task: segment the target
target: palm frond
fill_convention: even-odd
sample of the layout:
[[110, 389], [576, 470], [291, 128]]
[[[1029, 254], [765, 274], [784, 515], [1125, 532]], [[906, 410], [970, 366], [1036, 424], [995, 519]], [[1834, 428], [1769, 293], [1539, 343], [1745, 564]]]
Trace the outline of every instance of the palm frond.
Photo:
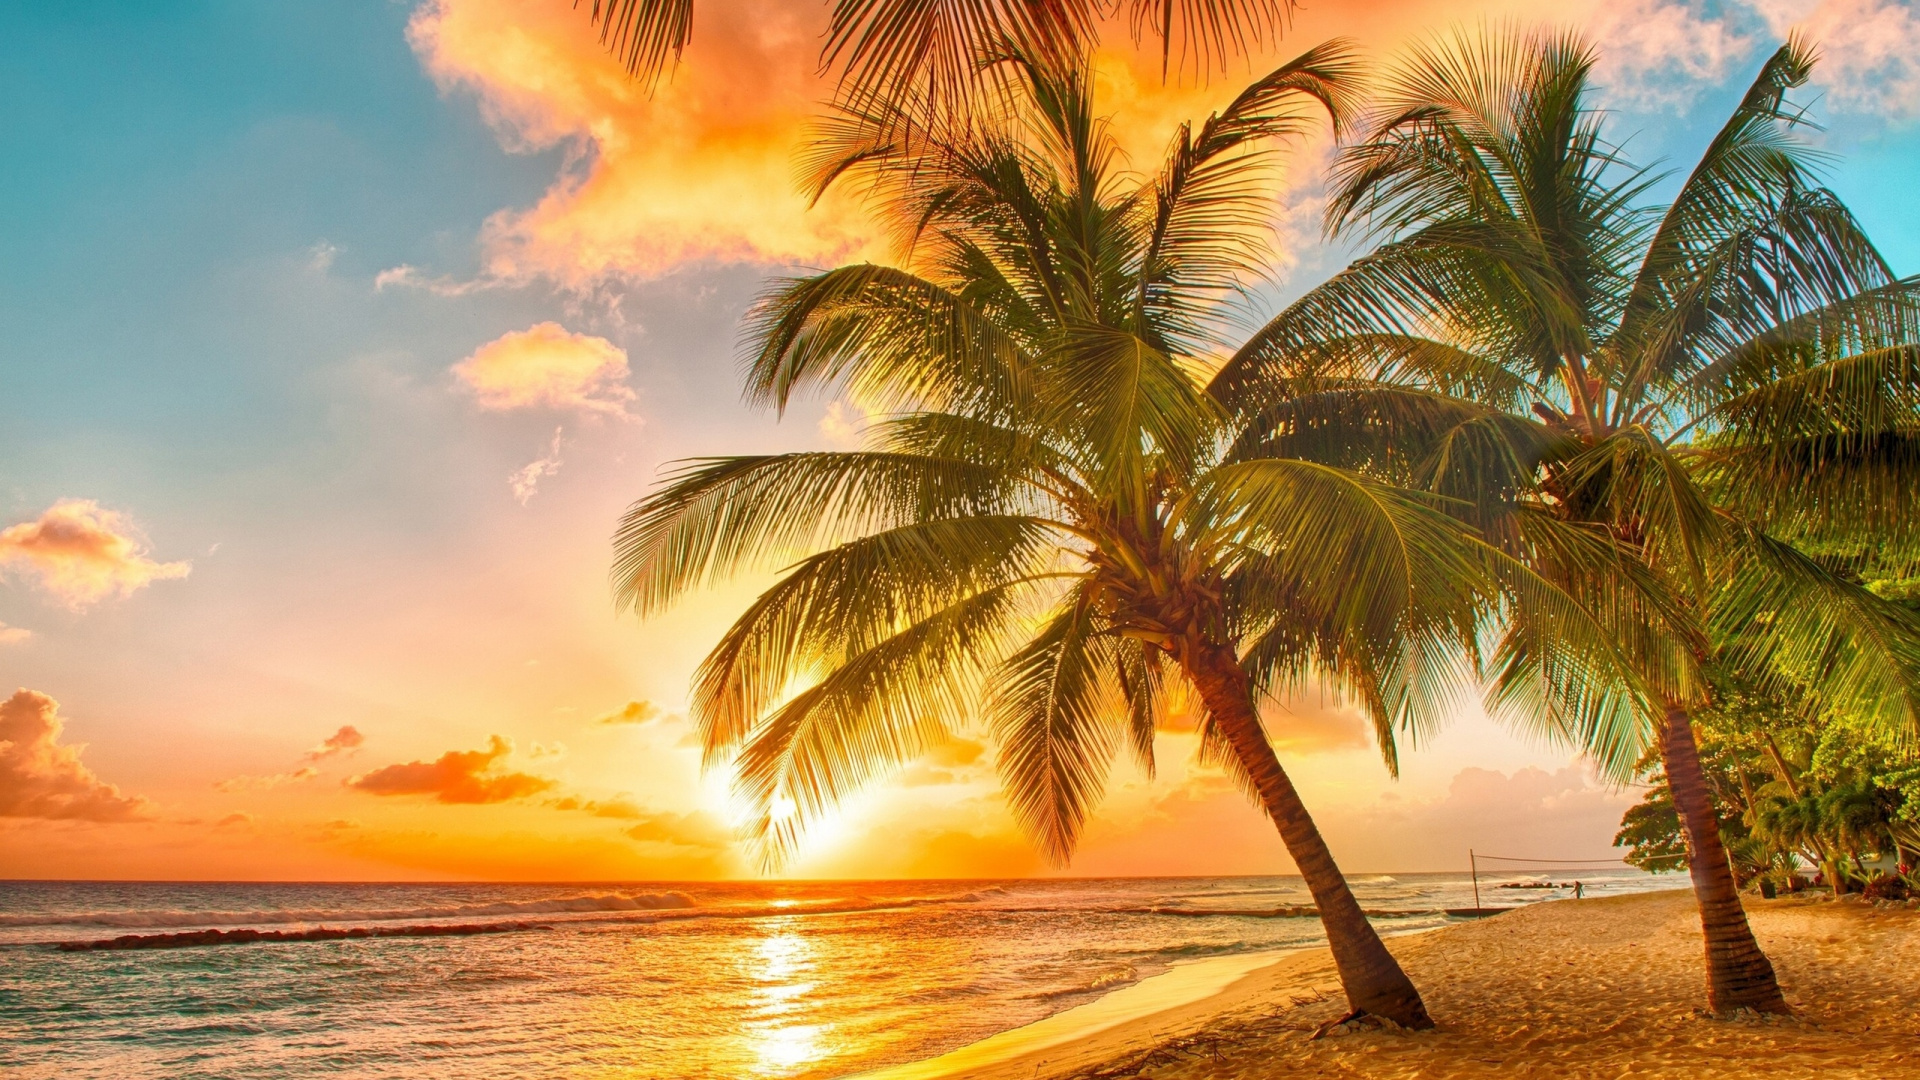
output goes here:
[[1908, 747], [1920, 742], [1920, 615], [1839, 576], [1790, 545], [1749, 527], [1727, 530], [1738, 545], [1738, 557], [1706, 616], [1719, 641], [1725, 664], [1753, 685], [1772, 690], [1789, 690], [1821, 708], [1851, 712], [1878, 722], [1889, 735]]
[[671, 64], [677, 64], [692, 35], [693, 0], [592, 0], [590, 19], [600, 32], [600, 40], [623, 64], [631, 75], [651, 89]]
[[1048, 523], [1028, 517], [982, 515], [917, 521], [841, 544], [803, 560], [757, 599], [727, 631], [696, 672], [691, 709], [708, 767], [723, 761], [794, 687], [911, 626], [980, 592], [1023, 582], [1042, 582], [1057, 561], [1058, 532]]
[[[863, 650], [850, 655], [768, 715], [741, 741], [735, 763], [735, 788], [753, 810], [748, 833], [760, 843], [764, 862], [775, 866], [795, 851], [807, 825], [868, 783], [946, 741], [974, 715], [986, 675], [998, 653], [1016, 646], [1023, 608], [1017, 583], [985, 590], [938, 611]], [[777, 813], [783, 797], [794, 807], [787, 815]]]
[[1103, 793], [1106, 775], [1130, 712], [1118, 683], [1117, 638], [1103, 632], [1087, 591], [1076, 588], [1028, 643], [1008, 658], [994, 675], [988, 706], [1004, 791], [1016, 818], [1050, 860], [1061, 865], [1071, 856], [1087, 817]]
[[997, 468], [968, 461], [903, 454], [857, 453], [807, 453], [694, 460], [670, 475], [655, 493], [630, 507], [615, 534], [613, 578], [616, 605], [645, 615], [660, 611], [687, 592], [752, 568], [769, 568], [840, 540], [919, 519], [995, 511], [1007, 494], [1009, 478]]

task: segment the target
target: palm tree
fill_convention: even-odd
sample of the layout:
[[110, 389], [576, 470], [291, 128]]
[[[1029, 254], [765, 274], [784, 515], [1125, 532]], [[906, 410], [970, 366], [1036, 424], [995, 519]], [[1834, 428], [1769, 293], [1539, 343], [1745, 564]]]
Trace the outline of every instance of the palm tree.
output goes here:
[[[889, 0], [834, 0], [820, 59], [823, 69], [837, 70], [844, 85], [890, 95], [912, 84], [954, 93], [973, 83], [982, 62], [1013, 53], [1065, 68], [1078, 64], [1098, 41], [1102, 23], [1125, 9], [1133, 39], [1158, 38], [1164, 66], [1202, 72], [1278, 40], [1293, 10], [1293, 0], [1207, 0], [1201, 4], [1165, 0]], [[693, 0], [593, 0], [589, 14], [603, 41], [633, 75], [652, 85], [677, 61], [693, 35]]]
[[1309, 461], [1238, 452], [1231, 407], [1204, 392], [1236, 286], [1259, 271], [1279, 142], [1306, 129], [1316, 107], [1340, 121], [1349, 108], [1350, 54], [1337, 43], [1314, 49], [1256, 82], [1198, 128], [1181, 127], [1157, 176], [1129, 176], [1091, 99], [1089, 72], [1009, 60], [967, 111], [946, 112], [926, 100], [849, 99], [826, 125], [807, 165], [814, 188], [857, 182], [899, 235], [903, 269], [862, 263], [783, 283], [761, 302], [750, 322], [748, 397], [781, 408], [804, 390], [842, 391], [884, 414], [861, 451], [722, 458], [691, 463], [628, 512], [616, 539], [617, 598], [646, 616], [700, 585], [755, 567], [789, 567], [729, 630], [696, 675], [692, 706], [710, 764], [729, 762], [769, 857], [789, 852], [806, 825], [849, 793], [984, 716], [1011, 809], [1053, 861], [1068, 860], [1122, 744], [1150, 771], [1157, 720], [1181, 702], [1200, 702], [1203, 756], [1224, 765], [1273, 820], [1314, 897], [1353, 1011], [1429, 1027], [1422, 1000], [1366, 919], [1262, 728], [1260, 700], [1318, 683], [1365, 705], [1391, 769], [1397, 732], [1425, 730], [1498, 605], [1579, 615], [1444, 511], [1435, 499]]
[[[1644, 740], [1656, 741], [1683, 825], [1706, 944], [1712, 1009], [1786, 1010], [1770, 964], [1748, 928], [1703, 779], [1689, 715], [1710, 699], [1703, 667], [1712, 659], [1759, 686], [1792, 687], [1820, 707], [1866, 710], [1907, 736], [1920, 718], [1920, 627], [1910, 613], [1871, 594], [1837, 562], [1808, 556], [1805, 540], [1866, 537], [1887, 559], [1912, 565], [1915, 497], [1920, 488], [1920, 281], [1896, 278], [1839, 199], [1821, 186], [1788, 91], [1805, 83], [1815, 57], [1798, 41], [1778, 49], [1667, 204], [1648, 201], [1660, 177], [1628, 165], [1587, 99], [1592, 52], [1572, 36], [1510, 33], [1417, 48], [1390, 81], [1377, 114], [1336, 165], [1328, 228], [1380, 245], [1272, 320], [1222, 369], [1216, 387], [1244, 398], [1259, 385], [1271, 396], [1254, 426], [1263, 452], [1309, 457], [1454, 497], [1490, 540], [1544, 572], [1611, 626], [1651, 701], [1636, 740], [1611, 724], [1573, 732], [1623, 777]], [[1537, 538], [1542, 518], [1603, 532], [1632, 554], [1632, 572], [1592, 574]]]

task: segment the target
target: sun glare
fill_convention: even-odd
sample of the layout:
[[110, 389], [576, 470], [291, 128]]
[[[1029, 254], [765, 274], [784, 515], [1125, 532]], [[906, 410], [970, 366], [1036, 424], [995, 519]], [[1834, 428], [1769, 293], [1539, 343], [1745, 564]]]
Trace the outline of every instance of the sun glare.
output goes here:
[[773, 932], [755, 946], [751, 974], [754, 981], [752, 1019], [746, 1027], [758, 1074], [782, 1075], [825, 1055], [824, 1037], [833, 1025], [800, 1022], [807, 1019], [808, 997], [815, 984], [809, 977], [814, 969], [814, 947], [804, 936], [789, 929], [791, 919], [775, 920]]

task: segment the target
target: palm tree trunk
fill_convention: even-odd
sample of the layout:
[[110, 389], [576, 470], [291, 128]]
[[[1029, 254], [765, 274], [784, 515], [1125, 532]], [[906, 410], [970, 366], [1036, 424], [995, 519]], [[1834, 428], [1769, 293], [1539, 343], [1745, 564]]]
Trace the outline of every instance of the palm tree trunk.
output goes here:
[[1702, 924], [1707, 957], [1709, 1008], [1721, 1014], [1741, 1008], [1770, 1013], [1789, 1013], [1770, 962], [1752, 934], [1736, 888], [1701, 764], [1688, 712], [1683, 707], [1669, 706], [1659, 735], [1663, 764], [1688, 849], [1688, 864]]
[[1183, 666], [1201, 694], [1214, 724], [1232, 747], [1313, 895], [1352, 1012], [1386, 1018], [1408, 1028], [1424, 1029], [1434, 1027], [1419, 994], [1368, 921], [1297, 792], [1266, 739], [1254, 709], [1250, 683], [1232, 648], [1204, 643], [1188, 650]]

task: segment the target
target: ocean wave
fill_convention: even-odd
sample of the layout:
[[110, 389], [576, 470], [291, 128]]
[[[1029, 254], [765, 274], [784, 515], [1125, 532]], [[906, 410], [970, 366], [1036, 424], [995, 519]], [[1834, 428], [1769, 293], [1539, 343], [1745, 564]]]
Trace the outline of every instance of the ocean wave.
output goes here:
[[536, 900], [396, 909], [321, 908], [238, 911], [201, 911], [162, 909], [60, 913], [0, 914], [0, 927], [61, 926], [65, 925], [146, 928], [337, 922], [394, 922], [542, 914], [597, 914], [679, 910], [697, 907], [696, 901], [683, 892], [657, 893], [608, 893]]
[[221, 930], [210, 929], [180, 933], [147, 935], [126, 935], [104, 940], [59, 942], [57, 948], [65, 952], [144, 950], [268, 942], [316, 942], [373, 938], [466, 936], [546, 929], [536, 922], [445, 925], [418, 925], [393, 927], [323, 928], [300, 931]]
[[1139, 978], [1137, 969], [1130, 965], [1121, 968], [1102, 971], [1079, 983], [1065, 986], [1040, 989], [1019, 996], [1029, 1000], [1047, 1000], [1096, 993], [1135, 982]]

